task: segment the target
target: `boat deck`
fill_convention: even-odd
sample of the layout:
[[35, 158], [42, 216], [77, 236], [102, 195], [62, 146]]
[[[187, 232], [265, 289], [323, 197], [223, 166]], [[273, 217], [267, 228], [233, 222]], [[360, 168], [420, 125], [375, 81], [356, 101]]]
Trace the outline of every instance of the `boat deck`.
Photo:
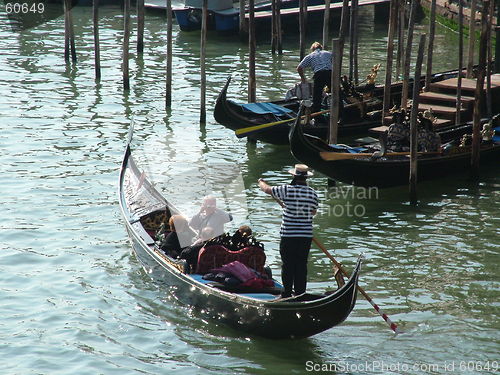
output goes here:
[[[244, 297], [246, 297], [258, 300], [264, 300], [268, 301], [277, 299], [279, 296], [279, 294], [272, 294], [277, 292], [282, 289], [282, 285], [275, 280], [273, 280], [275, 284], [274, 288], [273, 293], [269, 293], [265, 288], [262, 292], [254, 292], [256, 291], [250, 293], [247, 291], [238, 292], [234, 292], [234, 293]], [[190, 274], [189, 276], [194, 280], [203, 284], [211, 286], [225, 290], [227, 288], [223, 284], [208, 280], [203, 279], [203, 275], [199, 274]]]

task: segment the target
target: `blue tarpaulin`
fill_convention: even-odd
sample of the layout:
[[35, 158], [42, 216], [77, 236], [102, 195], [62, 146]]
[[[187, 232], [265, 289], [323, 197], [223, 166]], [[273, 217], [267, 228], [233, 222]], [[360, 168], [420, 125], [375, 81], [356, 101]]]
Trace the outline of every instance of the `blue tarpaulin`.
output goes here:
[[334, 149], [339, 151], [340, 152], [359, 153], [366, 151], [368, 149], [364, 147], [353, 147], [345, 145], [331, 144], [329, 146]]
[[245, 104], [239, 104], [245, 111], [252, 112], [258, 114], [273, 114], [279, 116], [285, 115], [294, 112], [289, 109], [279, 105], [272, 103], [249, 103]]

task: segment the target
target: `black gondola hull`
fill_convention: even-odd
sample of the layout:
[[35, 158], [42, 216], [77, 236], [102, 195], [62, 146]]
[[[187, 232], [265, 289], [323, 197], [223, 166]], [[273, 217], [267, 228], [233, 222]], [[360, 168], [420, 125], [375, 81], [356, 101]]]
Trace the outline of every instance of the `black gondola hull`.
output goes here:
[[[137, 204], [128, 200], [129, 196], [137, 196], [134, 185], [140, 185], [145, 189], [154, 189], [135, 168], [130, 155], [130, 149], [127, 148], [122, 166], [120, 181], [120, 205], [128, 233], [134, 252], [147, 274], [164, 288], [168, 296], [218, 322], [253, 335], [276, 339], [309, 337], [341, 323], [346, 319], [354, 307], [356, 301], [357, 285], [361, 262], [359, 260], [351, 277], [346, 284], [334, 292], [326, 295], [307, 295], [287, 302], [261, 300], [222, 290], [195, 280], [191, 275], [181, 272], [173, 260], [163, 255], [143, 227], [135, 209], [143, 216], [144, 212], [137, 208]], [[177, 212], [166, 200], [159, 203], [165, 203], [171, 212]], [[154, 195], [159, 193], [153, 190]]]
[[[259, 114], [243, 111], [241, 105], [227, 98], [227, 91], [232, 77], [229, 77], [218, 96], [214, 110], [214, 117], [217, 122], [234, 131], [257, 125], [266, 124], [284, 120], [296, 116], [300, 103], [299, 99], [282, 100], [270, 102], [292, 110], [294, 112], [289, 116], [277, 116], [269, 114]], [[345, 105], [340, 109], [339, 118], [338, 136], [343, 137], [359, 135], [365, 135], [369, 129], [380, 125], [381, 119], [382, 100], [384, 93], [384, 86], [377, 86], [370, 90], [372, 98], [368, 100], [363, 104], [357, 103]], [[284, 145], [289, 143], [288, 136], [292, 122], [269, 127], [257, 132], [248, 135], [247, 138], [277, 145]], [[303, 132], [326, 140], [328, 131], [328, 123], [315, 121], [317, 123], [304, 125]], [[398, 82], [391, 85], [391, 105], [400, 101], [402, 88], [402, 84]], [[456, 70], [433, 74], [431, 82], [436, 82], [456, 76]], [[410, 79], [409, 92], [412, 92], [412, 81]]]
[[[405, 185], [409, 184], [409, 170], [410, 166], [409, 157], [403, 156], [395, 158], [382, 158], [376, 159], [364, 158], [329, 161], [323, 160], [320, 155], [320, 151], [331, 151], [328, 146], [321, 141], [304, 134], [298, 126], [293, 126], [290, 135], [290, 141], [291, 151], [296, 159], [306, 164], [315, 170], [334, 180], [358, 186], [384, 188]], [[471, 151], [441, 156], [427, 156], [418, 158], [417, 175], [417, 181], [423, 181], [431, 180], [448, 175], [467, 172], [470, 168], [471, 162]], [[488, 146], [483, 146], [480, 153], [481, 164], [498, 162], [500, 155], [500, 145], [495, 144]]]

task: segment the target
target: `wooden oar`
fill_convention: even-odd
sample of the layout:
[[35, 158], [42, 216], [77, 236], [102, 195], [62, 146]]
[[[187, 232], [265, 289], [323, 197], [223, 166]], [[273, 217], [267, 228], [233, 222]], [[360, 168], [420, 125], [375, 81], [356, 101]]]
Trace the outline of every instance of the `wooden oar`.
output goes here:
[[[396, 334], [403, 333], [398, 327], [380, 308], [364, 290], [358, 284], [357, 289], [374, 308], [389, 326]], [[349, 278], [349, 276], [345, 270], [343, 269], [341, 265], [328, 251], [317, 239], [313, 237], [313, 241], [325, 254], [335, 265], [345, 277]]]
[[[398, 327], [380, 308], [364, 290], [357, 284], [357, 289], [374, 308], [389, 326], [396, 334], [403, 333]], [[320, 241], [313, 237], [312, 241], [317, 245], [334, 264], [345, 277], [349, 278], [348, 273], [344, 270], [342, 266], [328, 251], [321, 243]], [[278, 199], [271, 194], [271, 195], [282, 208], [285, 205]]]
[[[320, 155], [323, 160], [330, 161], [350, 159], [365, 158], [371, 157], [374, 154], [370, 153], [346, 153], [326, 151], [321, 151]], [[409, 152], [390, 152], [383, 155], [384, 156], [398, 156], [409, 155]], [[438, 151], [436, 152], [419, 152], [418, 155], [433, 155], [442, 154]]]
[[[234, 132], [238, 138], [241, 138], [249, 135], [247, 134], [250, 133], [264, 129], [274, 126], [293, 121], [297, 119], [296, 117], [292, 118], [264, 124], [256, 125], [244, 128], [238, 129]], [[311, 117], [315, 117], [322, 114], [329, 112], [329, 110], [325, 110], [317, 112], [316, 112], [309, 115]], [[301, 116], [301, 118], [305, 118], [305, 114], [304, 116]]]

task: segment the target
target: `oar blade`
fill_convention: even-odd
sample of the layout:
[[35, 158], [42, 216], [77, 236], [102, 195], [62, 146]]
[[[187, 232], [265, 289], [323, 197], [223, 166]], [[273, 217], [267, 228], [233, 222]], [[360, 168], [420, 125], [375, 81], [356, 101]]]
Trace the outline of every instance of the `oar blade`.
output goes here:
[[347, 159], [367, 158], [372, 156], [372, 154], [370, 153], [343, 153], [339, 152], [321, 151], [320, 154], [321, 158], [326, 161], [346, 160]]
[[287, 120], [283, 120], [271, 123], [257, 125], [249, 127], [238, 129], [235, 131], [235, 135], [239, 138], [247, 137], [248, 136], [254, 133], [265, 129], [271, 127], [278, 125], [284, 124], [293, 120], [295, 119], [285, 119]]
[[[250, 135], [255, 132], [263, 130], [267, 128], [297, 120], [296, 119], [296, 116], [295, 118], [291, 118], [270, 123], [262, 124], [239, 129], [236, 130], [235, 133], [238, 138], [246, 137]], [[309, 117], [314, 117], [328, 112], [328, 110], [324, 110], [319, 112], [313, 113]]]

